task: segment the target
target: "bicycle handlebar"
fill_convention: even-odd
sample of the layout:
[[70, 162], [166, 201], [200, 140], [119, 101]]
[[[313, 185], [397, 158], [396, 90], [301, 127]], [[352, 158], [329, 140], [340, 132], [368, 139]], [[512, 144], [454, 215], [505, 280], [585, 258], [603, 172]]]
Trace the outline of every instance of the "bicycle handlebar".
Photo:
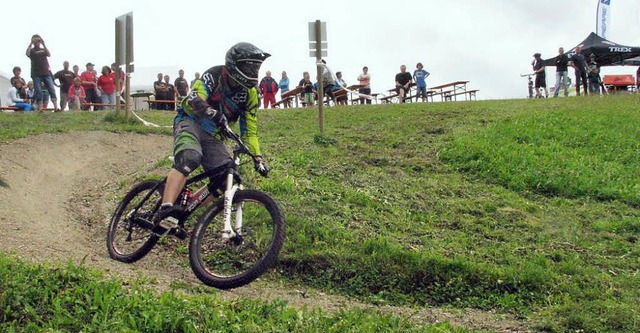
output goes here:
[[220, 128], [220, 132], [223, 137], [226, 137], [235, 141], [238, 146], [239, 151], [249, 156], [253, 159], [254, 162], [258, 162], [256, 157], [249, 149], [244, 143], [239, 135], [234, 132], [233, 131], [227, 124], [224, 128]]

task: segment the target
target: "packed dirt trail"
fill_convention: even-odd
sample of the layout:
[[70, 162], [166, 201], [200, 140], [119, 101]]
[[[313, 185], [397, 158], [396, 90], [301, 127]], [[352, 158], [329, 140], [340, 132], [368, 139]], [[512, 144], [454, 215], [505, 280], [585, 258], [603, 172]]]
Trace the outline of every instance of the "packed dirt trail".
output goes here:
[[[69, 261], [103, 271], [106, 275], [126, 279], [148, 277], [154, 280], [148, 287], [163, 291], [169, 289], [173, 281], [200, 284], [186, 263], [187, 258], [170, 258], [156, 248], [151, 254], [134, 264], [123, 264], [110, 259], [107, 253], [105, 243], [106, 227], [111, 213], [116, 205], [116, 196], [125, 193], [137, 179], [142, 179], [153, 170], [158, 161], [170, 156], [171, 136], [103, 132], [97, 131], [37, 135], [0, 145], [0, 182], [0, 205], [0, 251], [31, 261], [64, 264]], [[259, 280], [248, 286], [230, 291], [218, 291], [222, 298], [246, 297], [285, 300], [292, 306], [319, 307], [329, 311], [354, 307], [372, 307], [381, 311], [411, 318], [422, 323], [449, 321], [454, 325], [474, 329], [501, 332], [529, 332], [523, 322], [510, 316], [474, 310], [449, 310], [434, 308], [377, 307], [356, 302], [344, 297], [330, 295], [300, 287], [284, 286], [278, 287]]]

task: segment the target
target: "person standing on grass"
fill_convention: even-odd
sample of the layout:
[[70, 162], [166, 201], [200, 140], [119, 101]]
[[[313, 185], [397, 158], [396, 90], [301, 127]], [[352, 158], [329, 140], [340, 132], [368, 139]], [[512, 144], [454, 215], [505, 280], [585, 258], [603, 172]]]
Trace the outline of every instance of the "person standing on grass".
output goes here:
[[31, 39], [31, 41], [26, 50], [26, 54], [31, 60], [31, 75], [34, 82], [36, 106], [37, 106], [38, 112], [42, 112], [43, 106], [40, 101], [42, 98], [42, 83], [45, 86], [53, 103], [55, 113], [56, 112], [60, 111], [57, 106], [57, 98], [49, 64], [47, 59], [51, 54], [44, 41], [39, 34], [34, 34]]
[[[370, 96], [371, 94], [370, 82], [371, 76], [368, 72], [368, 67], [364, 66], [362, 70], [364, 71], [357, 77], [358, 82], [359, 80], [359, 85], [363, 87], [359, 88], [359, 94]], [[361, 96], [359, 100], [360, 100], [360, 104], [371, 104], [371, 98], [366, 98]]]
[[[101, 101], [98, 96], [97, 87], [97, 77], [94, 70], [94, 64], [89, 61], [86, 65], [86, 69], [80, 76], [81, 81], [85, 91], [86, 97], [85, 102], [90, 103], [100, 103]], [[91, 106], [86, 105], [81, 108], [84, 110], [89, 110]], [[97, 106], [94, 110], [100, 109]]]
[[544, 91], [544, 97], [547, 98], [548, 96], [548, 92], [546, 84], [546, 73], [545, 69], [544, 62], [541, 57], [541, 53], [536, 53], [532, 56], [534, 56], [534, 60], [532, 64], [533, 69], [533, 73], [536, 74], [535, 83], [534, 85], [536, 93], [536, 98], [542, 98], [540, 91], [541, 87]]
[[580, 85], [582, 84], [585, 97], [588, 93], [588, 89], [587, 72], [588, 65], [585, 57], [581, 53], [582, 50], [580, 46], [576, 46], [575, 53], [570, 58], [570, 62], [575, 71], [576, 81], [576, 90], [577, 96], [580, 96]]
[[189, 83], [184, 77], [184, 70], [180, 69], [178, 73], [179, 74], [178, 78], [175, 79], [174, 83], [174, 87], [176, 88], [178, 99], [181, 100], [187, 96], [190, 88]]
[[[281, 94], [281, 99], [283, 99], [282, 96], [284, 94], [290, 90], [289, 87], [290, 83], [286, 71], [281, 72], [281, 78], [279, 82], [278, 83], [278, 87]], [[290, 99], [284, 102], [283, 103], [285, 108], [290, 108], [291, 106], [291, 101]]]
[[54, 79], [56, 79], [61, 83], [59, 84], [60, 90], [60, 110], [64, 111], [67, 106], [68, 102], [68, 91], [73, 83], [75, 76], [73, 72], [68, 69], [70, 65], [68, 61], [63, 61], [63, 69], [59, 71], [54, 74]]
[[567, 97], [568, 95], [568, 64], [569, 60], [568, 56], [564, 52], [564, 48], [560, 47], [558, 52], [558, 56], [555, 58], [556, 74], [556, 82], [555, 86], [554, 97], [558, 97], [561, 86], [564, 90], [564, 96]]
[[278, 85], [276, 81], [272, 77], [270, 71], [267, 71], [264, 78], [260, 81], [259, 87], [260, 91], [263, 96], [264, 102], [264, 109], [268, 109], [269, 105], [273, 108], [276, 101], [275, 96], [278, 91]]
[[116, 100], [115, 73], [113, 74], [110, 66], [103, 66], [101, 71], [101, 75], [98, 79], [98, 88], [101, 92], [101, 103], [106, 104], [111, 104], [115, 108]]
[[416, 102], [418, 102], [418, 98], [422, 97], [422, 102], [426, 102], [427, 95], [426, 88], [427, 87], [426, 83], [426, 79], [430, 74], [429, 72], [423, 69], [423, 65], [419, 62], [416, 66], [416, 69], [413, 74], [413, 78], [415, 79], [417, 89], [416, 96]]

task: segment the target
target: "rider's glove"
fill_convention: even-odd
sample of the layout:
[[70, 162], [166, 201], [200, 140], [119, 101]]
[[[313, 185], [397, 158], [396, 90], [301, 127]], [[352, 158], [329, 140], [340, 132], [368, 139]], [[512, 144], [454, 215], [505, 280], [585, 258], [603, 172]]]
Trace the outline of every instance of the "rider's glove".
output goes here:
[[266, 178], [267, 177], [270, 170], [269, 166], [263, 161], [258, 161], [260, 162], [255, 162], [254, 166], [256, 171], [262, 176]]
[[212, 108], [207, 108], [206, 111], [207, 116], [220, 128], [224, 129], [228, 127], [228, 122], [226, 118], [226, 117], [222, 111], [219, 111]]

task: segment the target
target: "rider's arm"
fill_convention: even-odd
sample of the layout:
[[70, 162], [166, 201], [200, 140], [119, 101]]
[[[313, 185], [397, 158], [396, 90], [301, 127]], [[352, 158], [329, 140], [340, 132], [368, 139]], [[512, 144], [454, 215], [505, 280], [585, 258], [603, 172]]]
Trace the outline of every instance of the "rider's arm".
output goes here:
[[208, 89], [202, 80], [197, 80], [192, 87], [191, 91], [187, 99], [187, 103], [189, 108], [193, 110], [194, 114], [201, 117], [206, 115], [206, 110], [211, 106], [206, 102], [210, 95]]
[[246, 111], [240, 116], [239, 121], [240, 132], [243, 140], [253, 155], [262, 156], [260, 149], [257, 133], [257, 125], [258, 119], [257, 115], [259, 102], [256, 87], [249, 89], [249, 97], [247, 102]]

